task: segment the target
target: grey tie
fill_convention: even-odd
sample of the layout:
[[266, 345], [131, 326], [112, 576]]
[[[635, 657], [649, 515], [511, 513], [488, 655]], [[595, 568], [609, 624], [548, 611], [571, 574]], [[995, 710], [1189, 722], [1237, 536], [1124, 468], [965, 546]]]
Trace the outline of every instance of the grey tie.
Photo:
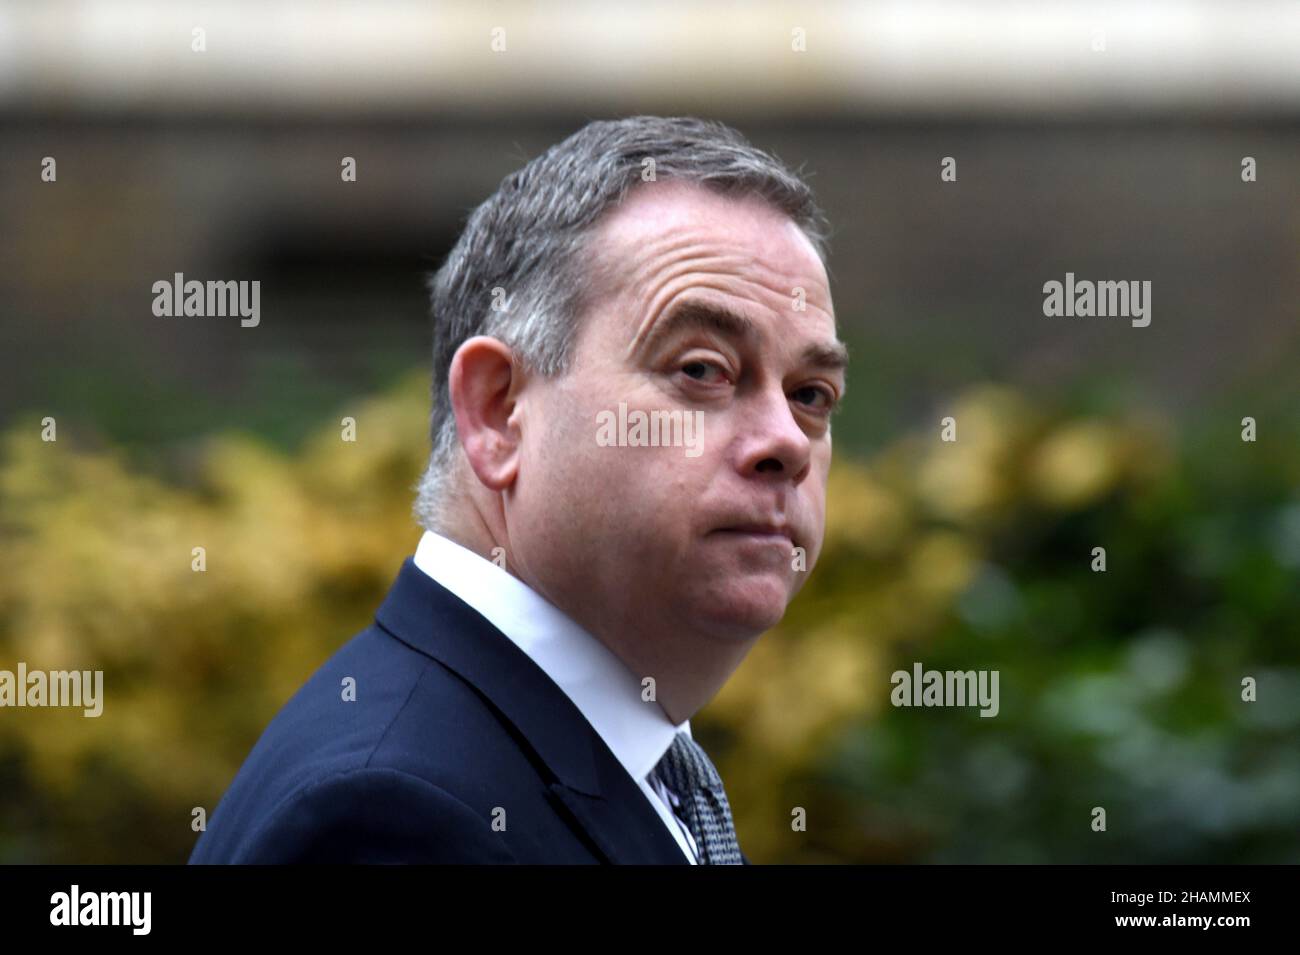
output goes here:
[[743, 864], [729, 805], [720, 776], [704, 750], [684, 732], [677, 732], [669, 749], [657, 765], [654, 771], [681, 800], [681, 814], [695, 841], [702, 864]]

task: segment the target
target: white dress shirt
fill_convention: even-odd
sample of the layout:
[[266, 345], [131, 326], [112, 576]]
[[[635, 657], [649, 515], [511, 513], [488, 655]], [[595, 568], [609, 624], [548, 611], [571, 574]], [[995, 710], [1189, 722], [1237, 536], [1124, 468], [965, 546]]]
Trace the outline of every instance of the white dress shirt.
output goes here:
[[478, 612], [527, 654], [569, 697], [645, 795], [692, 864], [698, 864], [693, 837], [671, 807], [677, 805], [676, 795], [651, 774], [679, 731], [690, 735], [689, 720], [675, 727], [657, 703], [643, 701], [640, 679], [610, 650], [515, 576], [448, 538], [426, 530], [420, 541], [413, 561], [418, 568]]

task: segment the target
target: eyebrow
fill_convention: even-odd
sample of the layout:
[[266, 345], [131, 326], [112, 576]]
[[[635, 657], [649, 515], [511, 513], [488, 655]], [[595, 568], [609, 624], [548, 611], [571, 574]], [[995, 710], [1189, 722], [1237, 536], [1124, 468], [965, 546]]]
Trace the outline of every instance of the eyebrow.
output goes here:
[[[679, 304], [656, 327], [645, 342], [645, 347], [650, 350], [661, 340], [686, 330], [699, 329], [716, 332], [735, 339], [754, 341], [760, 336], [757, 327], [751, 319], [720, 305], [696, 300], [688, 300]], [[813, 343], [806, 346], [801, 355], [802, 362], [826, 371], [844, 371], [849, 363], [848, 349], [840, 340], [834, 340], [829, 343]]]
[[717, 332], [734, 339], [754, 341], [758, 338], [757, 326], [750, 319], [722, 306], [696, 300], [686, 300], [675, 306], [666, 318], [662, 319], [651, 332], [645, 343], [646, 349], [651, 349], [662, 340], [684, 331], [697, 329]]

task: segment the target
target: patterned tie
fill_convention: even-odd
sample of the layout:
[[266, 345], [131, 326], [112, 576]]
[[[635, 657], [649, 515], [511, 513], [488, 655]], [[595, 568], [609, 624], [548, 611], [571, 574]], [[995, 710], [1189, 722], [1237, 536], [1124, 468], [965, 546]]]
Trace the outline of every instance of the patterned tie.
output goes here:
[[681, 814], [695, 841], [702, 864], [714, 865], [725, 864], [742, 865], [743, 861], [734, 828], [730, 809], [720, 776], [704, 750], [684, 732], [677, 732], [669, 749], [653, 771], [681, 800]]

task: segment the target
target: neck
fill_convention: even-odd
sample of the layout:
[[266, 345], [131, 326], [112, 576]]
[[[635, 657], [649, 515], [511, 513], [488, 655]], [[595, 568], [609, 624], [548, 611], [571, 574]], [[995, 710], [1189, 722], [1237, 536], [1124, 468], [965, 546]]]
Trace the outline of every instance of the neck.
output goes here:
[[[691, 718], [716, 695], [745, 657], [757, 637], [747, 640], [725, 640], [698, 632], [668, 627], [653, 633], [615, 627], [599, 637], [638, 678], [653, 677], [657, 703], [675, 726]], [[622, 639], [612, 640], [607, 637], [614, 632]]]
[[[483, 501], [463, 492], [450, 497], [440, 520], [430, 529], [490, 561], [496, 548], [505, 549], [505, 569], [571, 618], [605, 646], [642, 682], [647, 676], [654, 679], [655, 699], [674, 726], [687, 721], [716, 695], [747, 654], [759, 635], [743, 638], [699, 632], [692, 621], [649, 620], [629, 606], [598, 608], [581, 586], [567, 593], [551, 593], [512, 557], [499, 502]], [[493, 521], [493, 504], [498, 510]]]
[[[494, 549], [498, 547], [506, 548], [506, 543], [493, 533], [490, 525], [472, 501], [459, 498], [444, 510], [455, 516], [444, 515], [428, 529], [450, 540], [488, 560], [492, 559]], [[507, 557], [507, 569], [510, 564]]]

